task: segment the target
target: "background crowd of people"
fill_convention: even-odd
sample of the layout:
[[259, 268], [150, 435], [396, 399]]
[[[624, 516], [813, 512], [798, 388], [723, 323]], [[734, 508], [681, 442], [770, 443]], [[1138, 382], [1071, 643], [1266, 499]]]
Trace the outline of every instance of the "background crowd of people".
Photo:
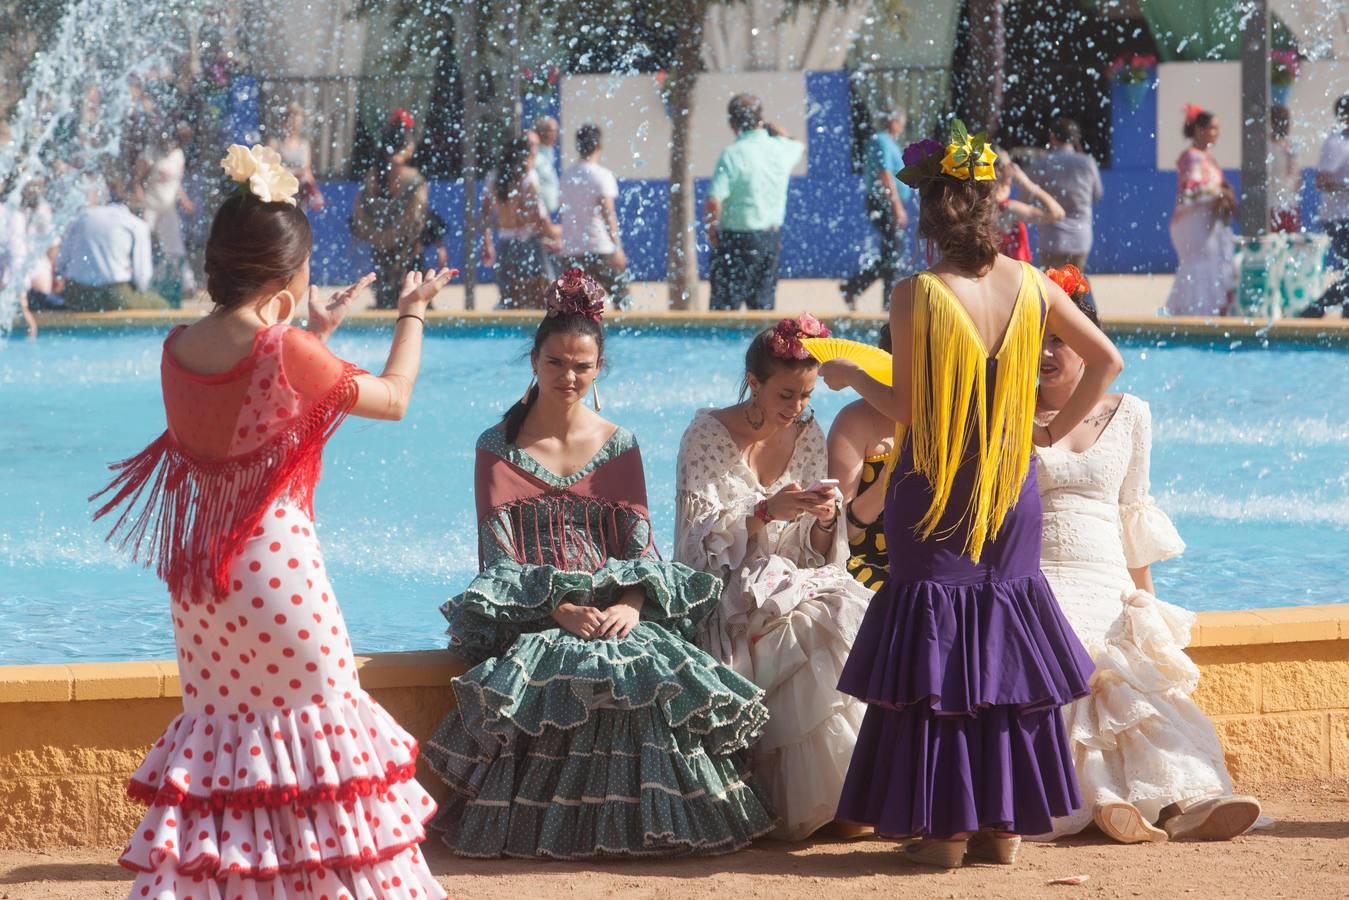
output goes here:
[[[139, 91], [122, 158], [101, 168], [95, 184], [82, 184], [88, 207], [60, 234], [54, 234], [44, 181], [29, 183], [18, 206], [0, 210], [0, 279], [26, 281], [21, 311], [31, 335], [39, 326], [31, 310], [153, 309], [179, 305], [197, 292], [201, 274], [193, 256], [203, 237], [190, 185], [208, 176], [193, 149], [194, 132]], [[622, 240], [618, 179], [603, 163], [603, 130], [585, 122], [570, 132], [576, 160], [559, 173], [561, 130], [556, 119], [545, 116], [507, 142], [484, 183], [479, 220], [482, 264], [494, 268], [501, 308], [541, 308], [544, 288], [563, 268], [580, 268], [604, 286], [621, 309], [628, 305], [631, 276]], [[727, 105], [727, 120], [735, 139], [720, 154], [706, 193], [702, 222], [709, 251], [710, 309], [772, 309], [775, 304], [789, 181], [806, 148], [767, 118], [758, 97], [738, 93]], [[1070, 264], [1089, 271], [1095, 208], [1105, 193], [1097, 162], [1084, 147], [1079, 125], [1062, 116], [1049, 123], [1047, 147], [1000, 151], [998, 202], [1003, 253], [1052, 268]], [[1222, 127], [1214, 113], [1193, 105], [1185, 109], [1184, 132], [1190, 143], [1177, 161], [1178, 187], [1169, 230], [1179, 263], [1165, 309], [1178, 316], [1234, 313], [1237, 284], [1231, 224], [1238, 199], [1212, 152]], [[393, 308], [398, 276], [433, 249], [439, 265], [446, 263], [446, 222], [429, 206], [429, 182], [415, 164], [419, 125], [406, 110], [396, 109], [382, 126], [375, 163], [364, 173], [348, 222], [353, 238], [369, 245], [379, 275], [376, 307]], [[921, 264], [912, 229], [914, 194], [894, 176], [904, 164], [899, 147], [908, 126], [903, 109], [882, 110], [860, 156], [866, 215], [880, 249], [862, 255], [857, 272], [839, 285], [847, 309], [878, 279], [886, 308], [895, 284]], [[1316, 222], [1341, 260], [1349, 253], [1349, 102], [1349, 95], [1334, 104], [1341, 129], [1326, 137], [1313, 182], [1321, 197]], [[1289, 139], [1289, 110], [1271, 108], [1268, 193], [1271, 232], [1300, 235], [1301, 168]], [[312, 212], [325, 207], [302, 106], [290, 103], [269, 146], [301, 184], [298, 202]], [[1301, 313], [1316, 317], [1349, 301], [1349, 283], [1342, 277]]]

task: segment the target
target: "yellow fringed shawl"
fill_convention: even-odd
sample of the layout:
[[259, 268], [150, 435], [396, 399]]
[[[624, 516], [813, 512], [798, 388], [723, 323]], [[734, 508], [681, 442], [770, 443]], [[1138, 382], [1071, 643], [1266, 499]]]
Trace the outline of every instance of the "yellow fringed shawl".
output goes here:
[[[931, 505], [914, 530], [923, 541], [934, 534], [946, 511], [961, 462], [971, 458], [972, 431], [978, 430], [974, 480], [966, 509], [939, 537], [954, 533], [963, 525], [968, 529], [964, 552], [977, 563], [985, 543], [996, 538], [1005, 518], [1016, 501], [1029, 468], [1038, 366], [1044, 325], [1041, 307], [1042, 287], [1038, 270], [1023, 262], [1023, 280], [999, 351], [990, 358], [979, 332], [962, 305], [941, 279], [926, 271], [916, 276], [914, 297], [913, 406], [911, 425], [899, 427], [888, 471], [897, 463], [906, 433], [912, 444], [914, 470], [926, 477], [933, 490]], [[990, 359], [996, 361], [997, 374], [990, 403], [987, 385]]]

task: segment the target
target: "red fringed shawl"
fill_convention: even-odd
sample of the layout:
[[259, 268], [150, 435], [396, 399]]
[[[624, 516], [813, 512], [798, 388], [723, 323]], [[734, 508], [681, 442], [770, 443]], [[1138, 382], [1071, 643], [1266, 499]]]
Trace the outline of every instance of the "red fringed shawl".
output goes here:
[[[167, 347], [179, 330], [167, 338], [161, 370], [170, 427], [141, 452], [109, 467], [118, 474], [91, 501], [110, 495], [94, 514], [95, 520], [121, 510], [107, 537], [157, 572], [175, 598], [195, 602], [221, 601], [230, 588], [228, 568], [267, 510], [280, 498], [290, 499], [312, 517], [313, 494], [320, 474], [322, 448], [357, 400], [355, 377], [363, 371], [332, 356], [316, 339], [283, 325], [261, 331], [252, 356], [222, 376], [194, 376], [173, 362]], [[218, 457], [195, 453], [185, 447], [175, 427], [170, 391], [180, 398], [184, 387], [189, 391], [215, 387], [242, 388], [241, 399], [219, 414], [232, 417], [231, 448], [247, 448]], [[281, 363], [285, 343], [286, 367]]]
[[480, 528], [488, 529], [503, 552], [522, 565], [549, 565], [568, 571], [596, 571], [610, 558], [638, 558], [654, 552], [649, 526], [639, 536], [638, 527], [649, 522], [643, 466], [639, 449], [635, 445], [562, 489], [550, 484], [488, 450], [478, 449], [475, 470], [475, 491]]

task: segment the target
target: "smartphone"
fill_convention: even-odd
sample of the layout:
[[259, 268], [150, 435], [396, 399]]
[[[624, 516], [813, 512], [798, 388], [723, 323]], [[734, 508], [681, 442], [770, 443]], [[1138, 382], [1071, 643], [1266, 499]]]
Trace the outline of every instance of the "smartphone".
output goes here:
[[829, 478], [822, 479], [814, 483], [807, 491], [825, 494], [831, 493], [839, 488], [839, 480]]

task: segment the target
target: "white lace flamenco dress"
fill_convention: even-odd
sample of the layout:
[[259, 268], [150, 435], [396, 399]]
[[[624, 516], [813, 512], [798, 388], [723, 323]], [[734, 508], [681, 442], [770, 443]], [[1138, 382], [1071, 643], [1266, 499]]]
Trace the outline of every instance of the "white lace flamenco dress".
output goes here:
[[793, 482], [807, 487], [828, 474], [825, 435], [814, 420], [801, 426], [794, 454], [785, 471], [771, 485], [760, 484], [725, 427], [707, 410], [699, 410], [682, 438], [678, 464], [676, 560], [719, 576], [726, 582], [719, 605], [700, 625], [697, 641], [707, 652], [765, 690], [770, 720], [754, 751], [753, 769], [770, 796], [779, 822], [773, 837], [799, 841], [833, 820], [865, 707], [835, 688], [872, 594], [845, 571], [849, 548], [841, 523], [828, 553], [819, 555], [808, 542], [813, 518], [769, 523], [753, 543], [745, 525], [757, 502]]
[[1090, 824], [1095, 806], [1123, 801], [1133, 805], [1149, 822], [1156, 823], [1163, 808], [1175, 803], [1182, 811], [1203, 800], [1231, 794], [1232, 786], [1214, 726], [1190, 697], [1198, 683], [1199, 670], [1185, 653], [1195, 615], [1135, 588], [1128, 571], [1181, 555], [1185, 546], [1167, 516], [1155, 506], [1149, 492], [1150, 410], [1145, 402], [1128, 394], [1094, 446], [1079, 454], [1056, 446], [1038, 450], [1037, 470], [1044, 511], [1042, 566], [1064, 613], [1096, 663], [1091, 695], [1064, 707], [1083, 804], [1072, 816], [1054, 820], [1054, 832], [1038, 837], [1044, 841], [1079, 832]]

